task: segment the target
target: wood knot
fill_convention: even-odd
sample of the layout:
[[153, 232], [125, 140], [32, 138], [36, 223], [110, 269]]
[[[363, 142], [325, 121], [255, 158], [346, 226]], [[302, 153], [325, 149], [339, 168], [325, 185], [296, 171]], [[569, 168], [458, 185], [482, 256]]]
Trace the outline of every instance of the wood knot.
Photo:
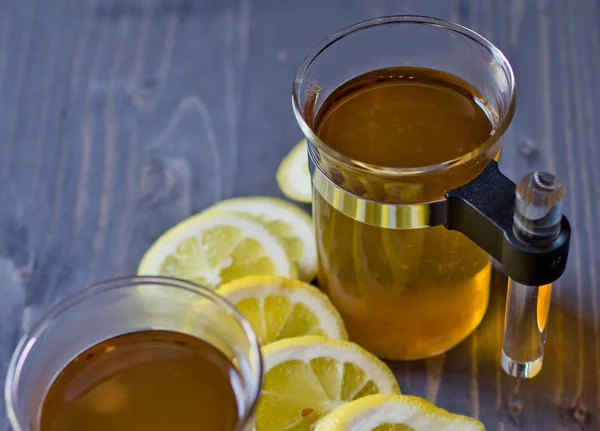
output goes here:
[[18, 277], [21, 282], [26, 282], [30, 281], [32, 274], [32, 268], [28, 267], [21, 267], [23, 268], [18, 268], [16, 269], [16, 273]]
[[518, 395], [513, 393], [508, 397], [506, 404], [506, 408], [508, 416], [511, 422], [516, 426], [523, 426], [524, 422], [523, 411], [523, 403], [518, 396]]
[[522, 411], [523, 407], [522, 403], [520, 402], [514, 402], [514, 403], [509, 401], [508, 404], [508, 408], [511, 413], [516, 414], [520, 413]]
[[132, 99], [135, 105], [139, 107], [147, 107], [151, 105], [154, 99], [156, 93], [154, 89], [150, 88], [142, 88], [135, 91], [132, 95]]
[[128, 89], [128, 93], [134, 105], [143, 108], [151, 106], [154, 102], [156, 98], [158, 85], [157, 79], [154, 77], [147, 77], [137, 85], [133, 86]]
[[537, 158], [538, 154], [538, 149], [536, 144], [532, 140], [528, 139], [524, 139], [518, 144], [518, 148], [521, 155], [525, 158], [527, 162], [533, 162]]
[[574, 419], [576, 422], [586, 426], [592, 424], [592, 415], [585, 407], [578, 403], [577, 402], [574, 406], [567, 408], [568, 417]]
[[140, 187], [142, 196], [140, 202], [141, 206], [145, 208], [149, 208], [162, 205], [171, 205], [182, 200], [185, 201], [185, 206], [188, 207], [191, 200], [190, 192], [192, 176], [188, 161], [181, 158], [155, 157], [142, 166]]

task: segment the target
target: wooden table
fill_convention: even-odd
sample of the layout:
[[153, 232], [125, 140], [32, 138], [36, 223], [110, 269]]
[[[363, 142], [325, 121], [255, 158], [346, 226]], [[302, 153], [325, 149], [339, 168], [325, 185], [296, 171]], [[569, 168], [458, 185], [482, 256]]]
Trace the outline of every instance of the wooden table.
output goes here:
[[[377, 15], [413, 13], [451, 18], [482, 33], [502, 49], [515, 67], [519, 89], [518, 111], [505, 141], [503, 169], [513, 180], [530, 170], [543, 168], [557, 173], [568, 185], [566, 208], [574, 229], [569, 269], [554, 290], [545, 368], [538, 378], [521, 382], [505, 376], [499, 365], [505, 290], [503, 276], [497, 276], [489, 310], [480, 328], [456, 349], [432, 360], [392, 364], [405, 393], [421, 395], [452, 411], [481, 418], [490, 430], [600, 430], [600, 292], [600, 226], [594, 213], [600, 213], [600, 84], [600, 2], [596, 0], [489, 0], [365, 1], [321, 0], [5, 0], [0, 3], [0, 368], [0, 384], [16, 341], [52, 303], [93, 281], [134, 272], [142, 253], [165, 229], [216, 201], [234, 196], [280, 195], [273, 177], [277, 164], [301, 135], [292, 115], [290, 97], [293, 74], [302, 59], [319, 40], [350, 23]], [[0, 408], [0, 431], [8, 430], [3, 404]]]

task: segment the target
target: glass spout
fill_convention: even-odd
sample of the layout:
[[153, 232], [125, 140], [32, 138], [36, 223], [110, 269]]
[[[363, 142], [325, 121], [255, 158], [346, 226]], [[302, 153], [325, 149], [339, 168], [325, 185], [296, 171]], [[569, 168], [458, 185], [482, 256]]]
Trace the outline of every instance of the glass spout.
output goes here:
[[552, 285], [532, 286], [523, 285], [509, 278], [505, 320], [504, 337], [501, 360], [503, 369], [511, 376], [522, 378], [531, 378], [538, 374], [541, 369], [543, 361], [546, 332]]
[[[504, 370], [513, 377], [530, 378], [538, 374], [542, 366], [552, 284], [529, 286], [509, 278], [501, 363]], [[529, 245], [542, 248], [553, 242], [560, 235], [562, 214], [561, 203], [565, 193], [565, 187], [554, 175], [541, 172], [527, 174], [516, 187], [516, 201], [513, 220], [513, 230], [517, 238], [522, 242]]]

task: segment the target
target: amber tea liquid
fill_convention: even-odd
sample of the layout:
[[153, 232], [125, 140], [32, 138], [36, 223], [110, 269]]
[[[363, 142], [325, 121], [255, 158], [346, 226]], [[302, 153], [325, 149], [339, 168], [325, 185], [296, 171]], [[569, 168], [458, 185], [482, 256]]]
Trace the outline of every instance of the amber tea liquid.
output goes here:
[[238, 373], [226, 356], [212, 345], [192, 336], [169, 331], [142, 331], [118, 336], [102, 342], [85, 351], [67, 365], [54, 381], [45, 397], [41, 417], [40, 431], [220, 431], [233, 430], [238, 422], [238, 407], [232, 383], [240, 380]]
[[[320, 260], [319, 282], [343, 315], [351, 337], [378, 356], [391, 359], [414, 359], [428, 357], [449, 349], [466, 337], [481, 321], [488, 304], [491, 263], [488, 256], [462, 234], [446, 230], [443, 226], [409, 230], [388, 229], [364, 224], [347, 217], [328, 204], [315, 189], [314, 212]], [[414, 67], [402, 67], [374, 71], [351, 80], [337, 89], [324, 101], [315, 121], [316, 134], [328, 146], [356, 161], [387, 168], [420, 168], [459, 158], [481, 146], [490, 136], [494, 127], [484, 109], [485, 103], [466, 82], [442, 72]], [[441, 199], [445, 190], [443, 178], [430, 175], [421, 185], [418, 181], [404, 185], [387, 184], [385, 200], [389, 202], [408, 203]], [[367, 185], [356, 188], [353, 193], [377, 200], [382, 197], [369, 194], [368, 178], [350, 178], [346, 174], [346, 180]], [[473, 178], [473, 171], [453, 172], [453, 181], [464, 184]]]

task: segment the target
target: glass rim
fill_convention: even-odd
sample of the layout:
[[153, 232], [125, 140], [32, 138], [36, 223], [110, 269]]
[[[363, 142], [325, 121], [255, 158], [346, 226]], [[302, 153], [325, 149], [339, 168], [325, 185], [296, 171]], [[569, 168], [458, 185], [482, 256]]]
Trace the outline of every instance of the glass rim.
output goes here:
[[23, 431], [27, 430], [18, 416], [18, 410], [14, 401], [17, 396], [17, 383], [19, 382], [24, 362], [28, 359], [31, 350], [40, 335], [50, 326], [52, 321], [71, 308], [92, 297], [102, 293], [132, 287], [143, 284], [165, 286], [186, 291], [209, 300], [221, 308], [235, 316], [249, 342], [251, 359], [256, 363], [258, 368], [252, 376], [255, 385], [251, 388], [250, 399], [244, 415], [240, 419], [240, 424], [248, 423], [254, 412], [261, 391], [263, 376], [263, 360], [260, 350], [260, 343], [250, 323], [231, 302], [205, 287], [186, 280], [162, 276], [143, 276], [136, 275], [118, 277], [94, 283], [81, 290], [70, 294], [49, 309], [20, 339], [11, 357], [5, 378], [4, 392], [7, 418], [14, 431]]
[[[509, 61], [502, 52], [491, 42], [476, 32], [464, 26], [445, 19], [418, 15], [392, 15], [373, 18], [350, 25], [342, 29], [320, 42], [307, 56], [301, 64], [295, 76], [292, 91], [292, 102], [294, 114], [298, 123], [306, 138], [320, 150], [337, 160], [347, 165], [353, 165], [366, 170], [380, 174], [395, 175], [418, 175], [430, 173], [461, 165], [485, 153], [497, 143], [507, 130], [512, 120], [516, 106], [516, 89], [514, 73]], [[510, 101], [506, 112], [495, 129], [493, 134], [475, 149], [459, 157], [436, 164], [419, 167], [401, 168], [376, 165], [359, 161], [346, 156], [327, 145], [318, 137], [304, 117], [300, 103], [300, 90], [307, 71], [314, 61], [332, 45], [349, 35], [383, 25], [399, 25], [401, 24], [412, 24], [433, 26], [456, 33], [467, 38], [485, 48], [502, 67], [507, 76], [510, 93]]]

